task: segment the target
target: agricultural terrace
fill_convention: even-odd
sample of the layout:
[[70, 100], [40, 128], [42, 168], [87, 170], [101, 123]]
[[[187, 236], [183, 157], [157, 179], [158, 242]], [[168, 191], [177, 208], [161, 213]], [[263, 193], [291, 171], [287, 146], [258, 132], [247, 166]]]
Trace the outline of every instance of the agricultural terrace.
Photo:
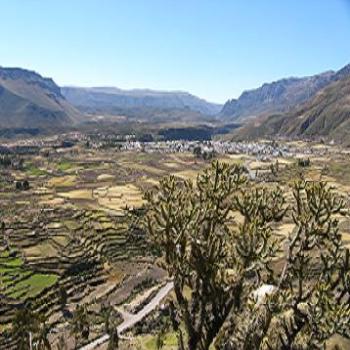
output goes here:
[[[58, 330], [70, 339], [68, 324], [70, 315], [79, 304], [87, 305], [93, 323], [88, 342], [104, 333], [101, 309], [105, 304], [112, 305], [121, 316], [125, 310], [135, 311], [165, 283], [167, 277], [149, 245], [147, 237], [134, 226], [135, 215], [144, 203], [144, 192], [153, 189], [162, 178], [171, 174], [183, 180], [195, 181], [198, 173], [209, 165], [212, 159], [205, 159], [189, 151], [181, 152], [148, 152], [137, 150], [122, 150], [118, 147], [95, 148], [86, 146], [85, 142], [78, 142], [71, 148], [44, 147], [33, 154], [20, 154], [24, 165], [0, 168], [0, 218], [2, 223], [0, 242], [0, 348], [15, 349], [16, 343], [10, 332], [13, 319], [17, 309], [29, 302], [34, 310], [45, 314], [52, 330], [50, 337], [52, 344], [59, 346]], [[350, 191], [350, 156], [334, 147], [322, 152], [311, 153], [304, 151], [310, 146], [304, 143], [292, 146], [301, 151], [293, 154], [262, 157], [248, 153], [216, 154], [213, 158], [227, 163], [244, 165], [256, 186], [270, 186], [279, 185], [285, 193], [287, 198], [291, 198], [290, 185], [298, 178], [316, 181], [326, 181], [348, 200]], [[162, 323], [158, 321], [159, 309], [133, 330], [132, 337], [120, 343], [126, 348], [155, 349], [157, 333]], [[287, 218], [275, 227], [281, 237], [286, 236], [293, 227], [291, 219]], [[350, 246], [350, 220], [346, 218], [340, 223], [344, 242]], [[170, 332], [164, 335], [164, 349], [176, 349], [176, 340], [174, 334]], [[67, 293], [66, 304], [62, 305], [60, 292], [63, 288]], [[306, 158], [310, 159], [308, 164], [298, 161]], [[237, 215], [236, 222], [241, 219]]]

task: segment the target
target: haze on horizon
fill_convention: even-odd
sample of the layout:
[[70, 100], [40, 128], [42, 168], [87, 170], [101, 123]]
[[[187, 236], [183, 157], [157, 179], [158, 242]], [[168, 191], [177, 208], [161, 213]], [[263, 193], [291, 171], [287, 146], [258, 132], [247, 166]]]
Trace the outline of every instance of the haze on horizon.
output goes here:
[[20, 67], [34, 70], [43, 75], [52, 78], [60, 85], [89, 86], [114, 86], [125, 89], [137, 89], [178, 90], [187, 91], [213, 102], [224, 103], [227, 99], [238, 97], [243, 90], [257, 87], [264, 83], [285, 77], [311, 75], [332, 69], [338, 69], [350, 62], [350, 46], [347, 41], [350, 36], [350, 0], [268, 1], [250, 0], [229, 1], [147, 0], [113, 1], [81, 0], [52, 2], [40, 0], [12, 0], [2, 2], [2, 18], [0, 24], [0, 65], [7, 67]]

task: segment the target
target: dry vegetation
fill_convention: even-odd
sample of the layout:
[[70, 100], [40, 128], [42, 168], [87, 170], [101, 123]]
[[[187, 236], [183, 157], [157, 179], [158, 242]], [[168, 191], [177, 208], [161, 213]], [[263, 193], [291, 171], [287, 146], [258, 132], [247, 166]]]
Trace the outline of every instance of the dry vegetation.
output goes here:
[[[0, 232], [0, 293], [2, 297], [0, 308], [0, 348], [16, 349], [16, 342], [9, 334], [16, 311], [25, 302], [30, 301], [33, 308], [44, 313], [51, 327], [61, 329], [71, 347], [73, 342], [67, 327], [67, 315], [75, 310], [76, 305], [83, 303], [87, 305], [94, 327], [87, 341], [103, 333], [102, 319], [98, 316], [103, 303], [118, 305], [125, 303], [135, 305], [158, 285], [164, 282], [166, 275], [156, 264], [146, 238], [133, 232], [130, 211], [141, 207], [144, 203], [144, 192], [153, 188], [164, 176], [172, 174], [179, 178], [195, 180], [198, 173], [211, 163], [196, 158], [191, 154], [147, 154], [140, 152], [118, 152], [114, 149], [94, 150], [78, 145], [68, 149], [50, 150], [49, 155], [23, 155], [25, 167], [21, 169], [1, 169], [0, 199], [1, 203], [0, 220], [6, 224]], [[279, 170], [266, 184], [279, 184], [286, 194], [286, 198], [291, 198], [289, 186], [296, 178], [327, 181], [349, 199], [350, 189], [350, 156], [335, 150], [332, 154], [314, 157], [310, 154], [311, 166], [303, 168], [299, 167], [295, 159], [278, 158]], [[132, 348], [146, 350], [155, 349], [160, 326], [152, 327], [154, 320], [147, 318], [151, 326], [129, 340], [121, 340], [121, 348]], [[248, 164], [263, 180], [277, 160], [257, 161], [255, 157], [244, 155], [221, 156], [219, 160], [232, 164]], [[290, 218], [276, 224], [276, 231], [281, 237], [289, 234], [293, 227]], [[345, 218], [341, 220], [342, 236], [345, 244], [350, 246], [350, 220]], [[176, 348], [176, 337], [170, 330], [164, 334], [164, 349], [171, 350]], [[68, 293], [66, 311], [60, 307], [59, 289], [62, 285]], [[15, 181], [28, 179], [30, 187], [27, 191], [16, 190]], [[58, 346], [58, 335], [50, 335], [54, 348]]]

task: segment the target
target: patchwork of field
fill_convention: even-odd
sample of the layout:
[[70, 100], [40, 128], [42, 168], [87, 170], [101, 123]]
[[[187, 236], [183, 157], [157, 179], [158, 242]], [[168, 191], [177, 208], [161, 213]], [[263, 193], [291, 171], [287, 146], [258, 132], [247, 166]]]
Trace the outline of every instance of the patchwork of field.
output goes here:
[[[67, 323], [66, 314], [74, 310], [75, 306], [81, 303], [89, 305], [89, 312], [95, 314], [95, 329], [90, 338], [98, 336], [103, 329], [99, 325], [102, 321], [98, 314], [99, 307], [106, 302], [115, 306], [136, 298], [134, 303], [141, 299], [145, 289], [150, 291], [165, 280], [165, 272], [155, 266], [147, 241], [139, 232], [133, 230], [131, 212], [144, 204], [143, 193], [157, 185], [160, 179], [170, 173], [180, 174], [191, 169], [193, 178], [206, 164], [197, 160], [191, 155], [149, 155], [135, 152], [95, 151], [80, 149], [79, 152], [56, 152], [48, 157], [26, 155], [23, 169], [0, 169], [3, 182], [0, 189], [2, 231], [0, 250], [0, 293], [2, 297], [0, 307], [0, 348], [15, 348], [15, 340], [10, 337], [8, 331], [16, 311], [22, 304], [30, 302], [34, 310], [43, 312], [53, 326], [61, 328]], [[63, 312], [60, 307], [60, 291], [63, 287], [67, 291], [69, 307]], [[29, 190], [16, 190], [15, 182], [29, 181]], [[52, 336], [52, 344], [56, 344], [58, 337]]]
[[[28, 179], [31, 185], [31, 190], [24, 195], [18, 195], [18, 199], [24, 203], [36, 200], [38, 204], [51, 207], [72, 205], [83, 208], [102, 210], [122, 214], [126, 207], [131, 208], [136, 208], [141, 206], [143, 202], [143, 192], [157, 184], [162, 177], [172, 174], [181, 178], [194, 179], [199, 171], [208, 164], [195, 158], [190, 154], [145, 154], [134, 152], [115, 153], [107, 152], [103, 154], [90, 152], [78, 156], [66, 155], [64, 160], [60, 159], [44, 159], [38, 158], [30, 160], [30, 166], [26, 167], [24, 171], [15, 171], [11, 174], [14, 179]], [[3, 198], [7, 195], [2, 193]], [[33, 196], [28, 196], [29, 192]]]
[[[54, 327], [61, 327], [68, 322], [60, 307], [59, 290], [65, 288], [68, 294], [68, 310], [73, 311], [76, 305], [83, 302], [91, 306], [91, 313], [98, 314], [99, 306], [106, 301], [115, 305], [129, 304], [135, 305], [155, 288], [165, 281], [165, 272], [156, 265], [146, 237], [133, 227], [134, 214], [144, 203], [144, 192], [155, 187], [163, 177], [171, 174], [183, 180], [195, 180], [199, 172], [209, 166], [211, 162], [196, 158], [192, 153], [166, 153], [120, 152], [114, 149], [95, 150], [77, 146], [70, 149], [52, 150], [49, 155], [25, 155], [23, 169], [0, 169], [0, 219], [4, 224], [1, 229], [0, 252], [0, 348], [14, 348], [14, 339], [6, 335], [17, 308], [25, 302], [31, 301], [35, 310], [43, 311]], [[350, 155], [336, 151], [331, 154], [309, 154], [310, 166], [300, 167], [297, 161], [298, 155], [294, 158], [280, 157], [262, 160], [254, 156], [240, 154], [218, 156], [219, 160], [234, 164], [241, 164], [250, 169], [247, 175], [253, 174], [258, 185], [281, 186], [289, 202], [292, 197], [290, 185], [299, 177], [314, 181], [326, 181], [349, 201], [350, 187]], [[156, 349], [156, 334], [151, 334], [135, 336], [127, 345], [142, 349]], [[285, 238], [294, 229], [290, 217], [276, 227], [277, 234]], [[344, 242], [350, 247], [350, 218], [345, 218], [340, 222]], [[176, 349], [176, 341], [173, 332], [165, 335], [165, 349]], [[98, 336], [103, 331], [99, 325], [102, 321], [96, 316], [96, 327], [90, 338]], [[29, 181], [29, 190], [16, 189], [16, 181]], [[276, 167], [276, 172], [272, 175], [271, 166]], [[53, 336], [53, 344], [58, 340]]]

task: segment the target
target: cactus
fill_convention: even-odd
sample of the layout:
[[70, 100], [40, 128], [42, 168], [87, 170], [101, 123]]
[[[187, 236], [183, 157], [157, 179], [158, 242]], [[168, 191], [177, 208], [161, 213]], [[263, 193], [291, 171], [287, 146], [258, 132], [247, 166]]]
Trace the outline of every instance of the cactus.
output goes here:
[[[163, 179], [155, 190], [146, 194], [147, 206], [143, 224], [154, 244], [163, 255], [165, 267], [174, 281], [175, 300], [171, 305], [172, 322], [178, 334], [179, 348], [206, 350], [212, 347], [219, 349], [321, 349], [327, 340], [336, 333], [350, 337], [350, 313], [349, 300], [350, 290], [349, 253], [343, 246], [338, 227], [338, 216], [347, 214], [344, 201], [325, 184], [299, 181], [293, 185], [293, 203], [288, 207], [282, 189], [278, 187], [271, 189], [248, 182], [243, 167], [214, 162], [211, 167], [198, 176], [196, 182], [178, 180], [173, 176]], [[286, 241], [277, 235], [273, 227], [287, 216], [293, 220], [295, 228]], [[270, 291], [255, 301], [253, 297], [265, 285], [271, 286]], [[190, 297], [185, 291], [188, 287], [191, 292]], [[240, 217], [239, 223], [234, 217]]]

